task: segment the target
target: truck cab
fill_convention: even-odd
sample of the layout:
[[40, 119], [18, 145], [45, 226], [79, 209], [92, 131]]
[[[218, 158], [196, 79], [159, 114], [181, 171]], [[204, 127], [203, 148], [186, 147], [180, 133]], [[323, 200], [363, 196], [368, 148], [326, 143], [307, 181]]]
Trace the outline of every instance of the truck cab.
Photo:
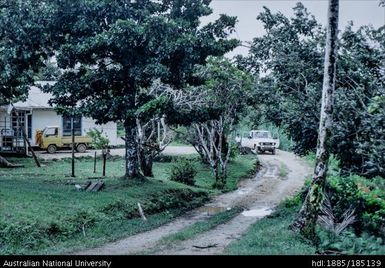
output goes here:
[[[72, 144], [72, 136], [62, 136], [59, 126], [48, 126], [42, 130], [37, 130], [36, 135], [36, 143], [41, 149], [45, 149], [49, 153], [54, 154], [58, 149], [67, 148], [71, 148]], [[75, 147], [78, 152], [82, 153], [86, 151], [88, 146], [93, 140], [88, 136], [75, 136]]]

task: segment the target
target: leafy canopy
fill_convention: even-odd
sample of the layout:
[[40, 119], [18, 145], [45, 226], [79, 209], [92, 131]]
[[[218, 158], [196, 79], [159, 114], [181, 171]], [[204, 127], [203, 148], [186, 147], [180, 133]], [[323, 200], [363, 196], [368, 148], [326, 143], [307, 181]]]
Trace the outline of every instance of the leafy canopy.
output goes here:
[[50, 18], [49, 11], [43, 2], [35, 0], [2, 0], [0, 3], [0, 104], [8, 103], [27, 96], [29, 87], [34, 83], [34, 75], [44, 65], [44, 61], [53, 55], [49, 35], [47, 34], [45, 25], [49, 24]]
[[56, 85], [48, 90], [56, 96], [51, 103], [63, 107], [78, 105], [82, 112], [96, 119], [99, 124], [109, 121], [121, 121], [133, 123], [135, 118], [147, 112], [151, 114], [167, 104], [162, 98], [156, 99], [140, 89], [149, 87], [155, 78], [159, 78], [164, 83], [177, 88], [182, 88], [187, 84], [197, 82], [192, 75], [196, 64], [204, 65], [208, 56], [220, 56], [237, 46], [239, 41], [226, 39], [233, 29], [236, 19], [225, 15], [220, 16], [219, 20], [204, 26], [200, 25], [199, 18], [210, 14], [209, 1], [205, 0], [152, 1], [148, 0], [132, 1], [109, 1], [83, 0], [57, 2], [55, 25], [61, 26], [57, 30], [62, 41], [57, 48], [57, 56], [59, 67], [66, 70]]

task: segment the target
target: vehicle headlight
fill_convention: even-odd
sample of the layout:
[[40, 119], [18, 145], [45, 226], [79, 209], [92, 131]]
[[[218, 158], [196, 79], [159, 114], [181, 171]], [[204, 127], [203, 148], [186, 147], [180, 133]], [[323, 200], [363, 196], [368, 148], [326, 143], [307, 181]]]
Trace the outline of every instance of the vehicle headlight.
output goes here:
[[274, 147], [276, 144], [277, 143], [273, 143]]

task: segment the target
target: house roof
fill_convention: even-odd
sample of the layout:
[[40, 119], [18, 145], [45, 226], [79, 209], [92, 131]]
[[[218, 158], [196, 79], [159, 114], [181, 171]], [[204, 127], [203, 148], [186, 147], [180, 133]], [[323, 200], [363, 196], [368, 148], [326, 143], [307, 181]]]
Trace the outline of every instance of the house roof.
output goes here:
[[[36, 86], [31, 86], [26, 101], [20, 101], [13, 104], [16, 109], [23, 109], [27, 108], [36, 109], [54, 109], [48, 103], [49, 100], [53, 97], [51, 94], [42, 92], [40, 88]], [[40, 86], [48, 85], [52, 85], [55, 84], [55, 81], [40, 81], [35, 83], [36, 84]]]

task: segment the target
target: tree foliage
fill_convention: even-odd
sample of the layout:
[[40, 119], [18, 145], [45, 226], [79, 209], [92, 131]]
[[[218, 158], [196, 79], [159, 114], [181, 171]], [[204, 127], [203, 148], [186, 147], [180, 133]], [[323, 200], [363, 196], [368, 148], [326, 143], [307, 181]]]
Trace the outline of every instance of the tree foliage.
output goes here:
[[0, 2], [0, 104], [9, 103], [18, 99], [25, 98], [28, 92], [29, 86], [34, 84], [34, 75], [44, 64], [44, 60], [48, 58], [53, 54], [51, 48], [51, 43], [45, 27], [50, 22], [50, 17], [47, 13], [47, 9], [38, 0], [4, 0]]
[[[295, 143], [293, 150], [298, 154], [303, 155], [315, 150], [317, 142], [317, 131], [318, 127], [323, 73], [323, 60], [325, 40], [325, 31], [300, 2], [294, 9], [294, 17], [288, 18], [280, 13], [273, 14], [267, 7], [258, 17], [265, 27], [266, 34], [253, 40], [251, 51], [247, 59], [239, 59], [240, 62], [248, 62], [248, 67], [261, 74], [255, 93], [257, 105], [263, 108], [263, 115], [265, 119], [285, 128], [288, 135]], [[336, 84], [334, 118], [331, 146], [332, 151], [340, 160], [340, 164], [344, 171], [353, 171], [366, 176], [385, 175], [380, 169], [385, 163], [381, 157], [374, 157], [370, 155], [384, 155], [385, 151], [379, 142], [373, 142], [384, 138], [382, 120], [374, 120], [367, 110], [374, 97], [383, 95], [385, 82], [384, 77], [384, 69], [385, 55], [384, 38], [385, 28], [374, 29], [370, 26], [362, 26], [355, 31], [350, 23], [340, 36], [340, 48], [338, 52], [337, 79]]]

